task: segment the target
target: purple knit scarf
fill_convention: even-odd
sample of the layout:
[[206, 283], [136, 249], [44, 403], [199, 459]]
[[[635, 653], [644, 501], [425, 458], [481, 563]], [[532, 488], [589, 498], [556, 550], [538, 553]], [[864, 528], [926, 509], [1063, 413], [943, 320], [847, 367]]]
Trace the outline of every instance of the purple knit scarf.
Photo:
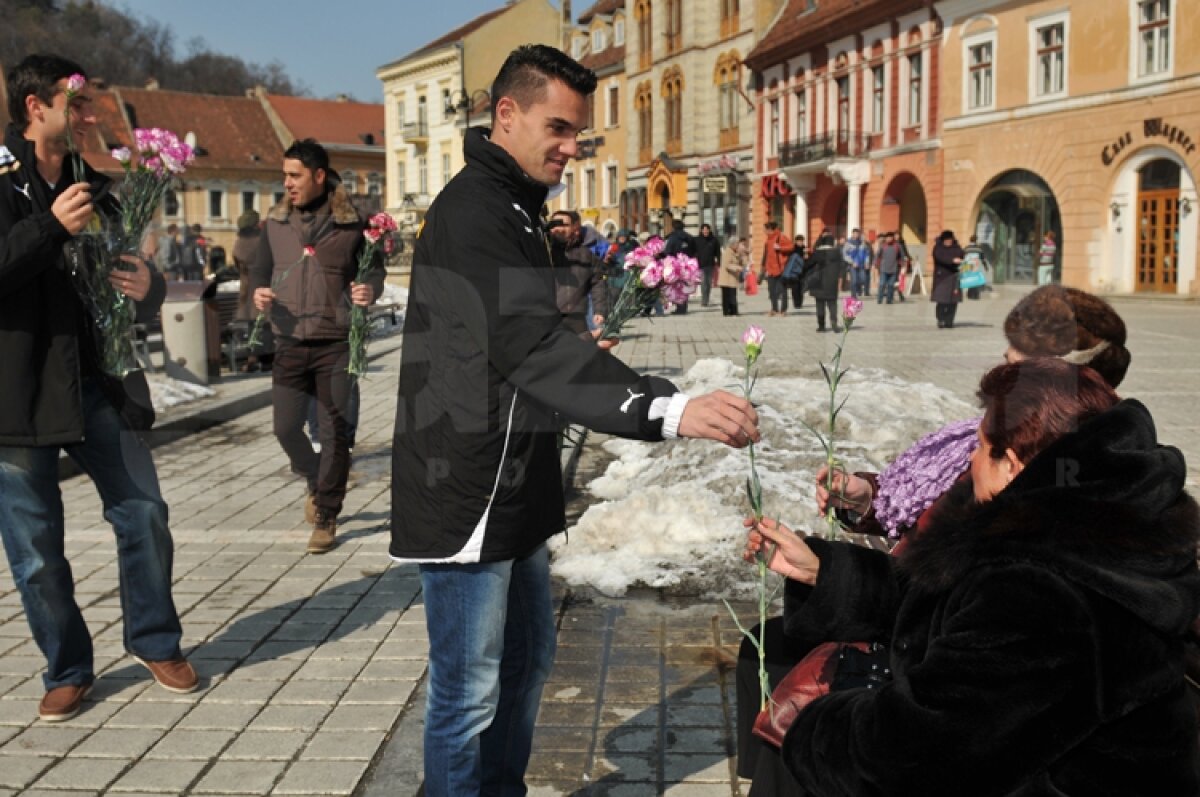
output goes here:
[[876, 518], [892, 538], [898, 537], [902, 528], [913, 526], [923, 512], [948, 490], [955, 481], [968, 469], [971, 455], [977, 445], [976, 433], [982, 418], [974, 418], [950, 424], [919, 440], [878, 475], [878, 493], [874, 500]]

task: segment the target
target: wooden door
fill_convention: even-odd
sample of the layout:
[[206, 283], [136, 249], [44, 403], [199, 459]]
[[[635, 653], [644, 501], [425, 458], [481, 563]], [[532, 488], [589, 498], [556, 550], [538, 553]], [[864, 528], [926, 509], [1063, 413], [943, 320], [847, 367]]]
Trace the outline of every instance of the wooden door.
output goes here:
[[1137, 270], [1136, 291], [1141, 292], [1177, 293], [1178, 274], [1179, 188], [1170, 189], [1141, 191], [1138, 195], [1138, 219]]

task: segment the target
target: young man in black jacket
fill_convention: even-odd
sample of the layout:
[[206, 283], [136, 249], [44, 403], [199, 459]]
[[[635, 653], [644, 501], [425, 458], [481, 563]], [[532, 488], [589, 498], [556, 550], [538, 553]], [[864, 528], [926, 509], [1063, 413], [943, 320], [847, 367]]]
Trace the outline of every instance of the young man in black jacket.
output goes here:
[[493, 129], [470, 129], [465, 142], [466, 167], [444, 188], [430, 208], [417, 241], [405, 328], [393, 455], [391, 555], [398, 561], [419, 563], [430, 645], [429, 679], [424, 742], [426, 797], [524, 793], [523, 783], [542, 686], [552, 667], [556, 640], [546, 540], [565, 528], [555, 414], [606, 433], [646, 440], [700, 436], [740, 447], [758, 438], [757, 414], [747, 401], [721, 391], [690, 399], [664, 379], [636, 374], [613, 355], [565, 327], [556, 301], [554, 272], [538, 212], [577, 150], [576, 137], [587, 124], [587, 97], [596, 87], [594, 74], [554, 48], [532, 44], [510, 53], [493, 86]]
[[[198, 684], [196, 673], [180, 651], [181, 628], [171, 593], [173, 546], [153, 459], [135, 430], [148, 428], [154, 420], [144, 376], [136, 371], [120, 381], [100, 371], [95, 325], [76, 294], [62, 250], [93, 221], [93, 215], [119, 212], [110, 196], [94, 206], [92, 193], [107, 192], [109, 180], [84, 165], [82, 174], [74, 171], [67, 137], [78, 151], [96, 122], [86, 87], [67, 98], [66, 78], [84, 71], [71, 61], [52, 55], [33, 55], [20, 62], [8, 75], [10, 125], [0, 155], [0, 362], [0, 532], [31, 631], [48, 664], [39, 714], [44, 721], [63, 721], [76, 715], [94, 680], [92, 641], [76, 601], [70, 566], [64, 554], [63, 506], [58, 484], [58, 458], [63, 449], [93, 479], [116, 535], [126, 650], [148, 668], [157, 682], [172, 692], [191, 692]], [[117, 289], [134, 300], [140, 318], [154, 317], [165, 296], [164, 278], [140, 259], [127, 257], [134, 270], [114, 272], [110, 280]]]

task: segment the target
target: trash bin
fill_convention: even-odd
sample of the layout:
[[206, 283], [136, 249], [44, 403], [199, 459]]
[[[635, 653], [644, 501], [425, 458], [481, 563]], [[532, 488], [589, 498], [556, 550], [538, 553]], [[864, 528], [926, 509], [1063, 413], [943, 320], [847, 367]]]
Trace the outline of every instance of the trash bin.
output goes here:
[[211, 287], [209, 283], [202, 281], [168, 281], [166, 295], [161, 311], [164, 357], [164, 370], [169, 377], [198, 384], [210, 384], [210, 360], [215, 359], [219, 365], [219, 343], [215, 347], [211, 339], [220, 333], [211, 319], [212, 311], [205, 300]]

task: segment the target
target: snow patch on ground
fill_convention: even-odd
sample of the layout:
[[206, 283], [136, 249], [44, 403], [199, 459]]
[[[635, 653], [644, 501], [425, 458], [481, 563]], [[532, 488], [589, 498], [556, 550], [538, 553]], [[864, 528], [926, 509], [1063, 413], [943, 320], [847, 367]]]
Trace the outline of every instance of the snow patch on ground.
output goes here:
[[[585, 488], [596, 500], [567, 533], [551, 540], [554, 573], [574, 585], [589, 585], [608, 595], [620, 595], [634, 585], [657, 587], [681, 594], [739, 598], [753, 594], [755, 572], [739, 558], [744, 536], [742, 520], [748, 508], [744, 485], [749, 471], [747, 453], [707, 441], [685, 440], [655, 444], [615, 439], [605, 442], [604, 449], [617, 458]], [[814, 505], [814, 475], [824, 461], [823, 449], [799, 420], [821, 429], [827, 424], [828, 390], [819, 373], [814, 378], [787, 374], [760, 377], [752, 394], [761, 418], [763, 442], [755, 447], [766, 512], [795, 528], [820, 529]], [[878, 471], [914, 441], [946, 424], [977, 414], [977, 409], [948, 391], [928, 383], [913, 384], [881, 369], [851, 369], [842, 382], [838, 397], [848, 398], [838, 422], [838, 452], [850, 470]], [[743, 370], [728, 361], [714, 358], [697, 361], [679, 385], [692, 396], [720, 388], [739, 393]]]
[[147, 377], [153, 406], [156, 412], [162, 412], [170, 408], [195, 400], [213, 396], [217, 393], [213, 388], [206, 386], [171, 378], [161, 373], [147, 373]]

